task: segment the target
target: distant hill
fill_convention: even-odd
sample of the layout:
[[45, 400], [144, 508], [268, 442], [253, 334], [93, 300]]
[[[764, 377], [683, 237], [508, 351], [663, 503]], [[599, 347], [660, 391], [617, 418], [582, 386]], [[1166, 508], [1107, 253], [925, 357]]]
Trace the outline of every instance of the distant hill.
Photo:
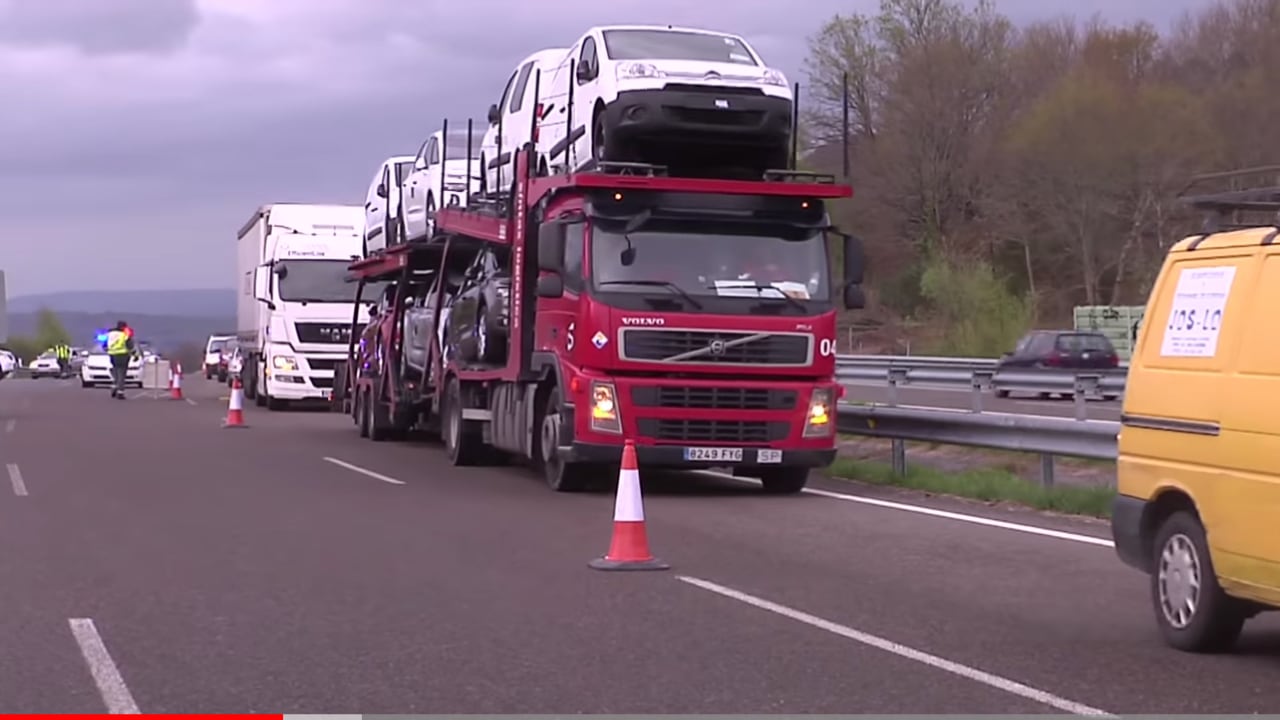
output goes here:
[[[202, 345], [211, 333], [234, 333], [235, 318], [233, 313], [224, 313], [219, 316], [195, 316], [183, 317], [170, 314], [149, 314], [137, 312], [103, 312], [91, 313], [63, 311], [56, 313], [70, 335], [74, 345], [87, 346], [93, 343], [96, 335], [123, 318], [134, 328], [138, 338], [161, 350], [174, 350], [184, 344], [191, 343]], [[35, 335], [37, 312], [19, 313], [9, 312], [9, 331], [11, 337]]]
[[62, 315], [66, 313], [121, 314], [132, 323], [137, 315], [182, 316], [213, 318], [234, 317], [236, 293], [231, 289], [189, 289], [185, 290], [148, 290], [118, 291], [96, 290], [74, 291], [12, 297], [7, 300], [11, 324], [10, 331], [19, 334], [23, 332], [16, 324], [16, 316], [35, 313], [44, 306]]

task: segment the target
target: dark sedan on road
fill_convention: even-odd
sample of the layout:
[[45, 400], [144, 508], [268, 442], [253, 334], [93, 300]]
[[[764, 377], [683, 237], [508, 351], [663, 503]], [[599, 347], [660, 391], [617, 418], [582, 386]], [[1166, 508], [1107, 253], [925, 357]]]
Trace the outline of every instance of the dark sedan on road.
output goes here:
[[[1109, 339], [1102, 333], [1086, 331], [1050, 330], [1036, 330], [1028, 333], [1021, 338], [1012, 352], [1006, 353], [997, 361], [997, 371], [1019, 369], [1081, 371], [1108, 371], [1119, 367], [1119, 356]], [[997, 396], [1008, 397], [1009, 390], [996, 390]], [[1105, 399], [1114, 400], [1117, 396], [1107, 395]], [[1040, 393], [1041, 397], [1047, 398], [1050, 393]]]

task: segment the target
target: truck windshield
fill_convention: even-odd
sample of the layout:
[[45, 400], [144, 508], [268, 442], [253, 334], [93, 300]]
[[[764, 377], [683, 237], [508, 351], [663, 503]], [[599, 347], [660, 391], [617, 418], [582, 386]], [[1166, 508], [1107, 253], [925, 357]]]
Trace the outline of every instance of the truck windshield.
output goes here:
[[591, 276], [594, 289], [612, 292], [654, 294], [653, 281], [672, 284], [691, 296], [782, 298], [828, 302], [830, 297], [827, 249], [823, 232], [782, 227], [679, 221], [654, 221], [627, 235], [623, 234], [625, 223], [611, 220], [593, 220], [591, 255]]
[[[310, 302], [351, 303], [355, 301], [358, 283], [345, 281], [350, 260], [287, 260], [277, 264], [287, 268], [285, 274], [277, 278], [279, 299], [286, 302]], [[368, 301], [378, 298], [385, 288], [385, 283], [372, 283], [367, 283], [361, 300]]]

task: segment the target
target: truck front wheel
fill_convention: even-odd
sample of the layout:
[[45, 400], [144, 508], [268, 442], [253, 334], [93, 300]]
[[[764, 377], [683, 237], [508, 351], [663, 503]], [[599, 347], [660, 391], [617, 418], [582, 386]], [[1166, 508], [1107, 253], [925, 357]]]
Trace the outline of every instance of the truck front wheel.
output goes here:
[[758, 475], [765, 493], [777, 495], [794, 494], [801, 492], [805, 487], [811, 470], [806, 467], [780, 467], [759, 471]]
[[560, 433], [562, 417], [560, 413], [561, 403], [561, 394], [558, 387], [551, 390], [542, 413], [539, 437], [539, 464], [545, 480], [552, 489], [559, 492], [578, 492], [587, 488], [589, 472], [587, 467], [581, 464], [566, 463], [558, 456], [558, 448], [561, 442]]
[[461, 395], [460, 383], [456, 376], [448, 380], [445, 399], [443, 435], [447, 454], [451, 463], [456, 466], [466, 466], [478, 464], [480, 456], [484, 449], [482, 437], [470, 427], [463, 417], [464, 404]]

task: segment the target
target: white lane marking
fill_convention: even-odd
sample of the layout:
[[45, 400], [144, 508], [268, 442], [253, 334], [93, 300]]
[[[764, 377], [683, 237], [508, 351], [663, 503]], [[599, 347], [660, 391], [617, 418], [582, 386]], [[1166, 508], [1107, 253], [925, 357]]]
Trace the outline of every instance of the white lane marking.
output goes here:
[[14, 493], [18, 496], [27, 496], [28, 492], [18, 464], [8, 463], [7, 469]]
[[71, 618], [69, 622], [71, 630], [79, 646], [109, 713], [114, 714], [140, 714], [140, 711], [94, 624], [91, 618]]
[[689, 576], [677, 576], [678, 580], [702, 589], [828, 632], [906, 659], [1069, 713], [1077, 715], [1115, 717], [1115, 715], [1056, 695], [1042, 690], [867, 633], [709, 581]]
[[184, 398], [186, 403], [192, 406], [196, 406], [197, 404], [198, 403], [194, 400], [190, 398]]
[[392, 484], [400, 485], [404, 485], [404, 482], [390, 477], [346, 462], [332, 457], [323, 457], [322, 459], [328, 462], [381, 481]]
[[16, 419], [10, 419], [6, 422], [5, 431], [6, 433], [10, 433], [14, 432], [16, 425]]
[[[948, 511], [927, 507], [812, 488], [804, 488], [803, 493], [839, 500], [973, 524], [1102, 547], [1114, 548], [1114, 541], [1092, 536]], [[717, 477], [758, 485], [759, 481], [753, 478], [738, 477], [718, 472], [706, 472]]]

